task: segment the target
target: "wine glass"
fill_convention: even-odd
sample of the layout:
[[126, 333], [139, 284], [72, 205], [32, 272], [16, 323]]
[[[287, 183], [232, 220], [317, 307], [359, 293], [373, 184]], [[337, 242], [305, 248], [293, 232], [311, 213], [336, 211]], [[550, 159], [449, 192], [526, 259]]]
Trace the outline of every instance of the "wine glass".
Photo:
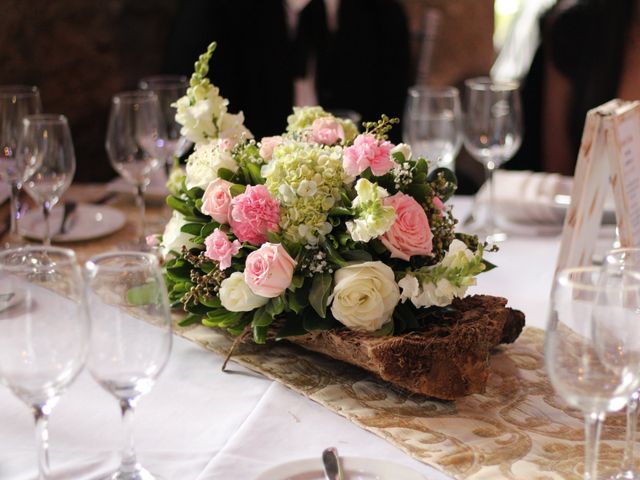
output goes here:
[[522, 137], [522, 111], [518, 83], [513, 81], [497, 81], [484, 77], [465, 80], [465, 109], [463, 134], [465, 146], [474, 158], [484, 165], [489, 196], [489, 200], [484, 223], [475, 228], [490, 244], [506, 240], [506, 233], [497, 230], [495, 220], [493, 171], [513, 157], [521, 145]]
[[158, 98], [166, 133], [165, 143], [163, 149], [165, 155], [164, 159], [167, 177], [175, 163], [176, 159], [183, 155], [192, 146], [191, 142], [180, 134], [181, 126], [175, 119], [176, 110], [173, 106], [178, 99], [185, 95], [189, 84], [187, 77], [180, 75], [167, 75], [146, 76], [139, 81], [139, 89], [154, 92]]
[[462, 145], [461, 124], [461, 115], [459, 93], [457, 89], [449, 86], [439, 87], [413, 86], [409, 89], [404, 119], [403, 140], [411, 145], [414, 156], [422, 156], [431, 161], [431, 168], [445, 167], [453, 171], [455, 167], [455, 159]]
[[[636, 471], [634, 462], [635, 456], [635, 441], [637, 429], [639, 400], [640, 396], [640, 391], [636, 390], [628, 401], [626, 413], [627, 417], [625, 447], [623, 462], [621, 471], [611, 478], [618, 480], [629, 480], [640, 479], [640, 473]], [[605, 266], [612, 266], [625, 269], [631, 271], [640, 272], [640, 248], [620, 248], [609, 251], [606, 255], [603, 262]]]
[[622, 409], [640, 384], [640, 319], [637, 312], [640, 307], [640, 277], [637, 273], [614, 266], [604, 268], [587, 267], [562, 270], [557, 274], [551, 297], [551, 307], [545, 337], [545, 360], [547, 373], [556, 392], [570, 405], [581, 410], [585, 417], [585, 455], [584, 480], [596, 480], [598, 444], [602, 422], [607, 412]]
[[76, 167], [76, 161], [72, 138], [67, 119], [64, 115], [52, 114], [37, 114], [26, 116], [23, 120], [23, 127], [18, 149], [18, 159], [19, 169], [22, 175], [23, 187], [36, 203], [42, 208], [44, 216], [44, 226], [43, 245], [48, 247], [51, 243], [51, 235], [49, 218], [51, 209], [59, 200], [61, 196], [68, 188], [72, 182]]
[[30, 407], [35, 417], [39, 475], [40, 480], [49, 479], [48, 436], [47, 426], [50, 413], [61, 396], [81, 371], [86, 356], [88, 325], [81, 272], [72, 250], [53, 247], [30, 246], [22, 248], [6, 250], [0, 253], [0, 380], [10, 388], [14, 394]]
[[27, 115], [41, 112], [42, 107], [38, 88], [34, 86], [18, 85], [0, 85], [0, 179], [8, 183], [10, 190], [10, 228], [7, 246], [16, 246], [20, 243], [18, 231], [19, 206], [18, 197], [21, 186], [21, 180], [18, 170], [16, 157], [19, 137], [22, 125], [22, 119]]
[[137, 462], [133, 438], [133, 423], [134, 409], [140, 396], [150, 391], [156, 379], [163, 369], [168, 359], [172, 343], [171, 322], [167, 292], [157, 258], [151, 254], [140, 252], [105, 253], [90, 259], [85, 265], [88, 304], [91, 322], [90, 347], [88, 366], [91, 375], [103, 388], [116, 397], [120, 405], [125, 433], [120, 469], [106, 478], [114, 480], [149, 480], [155, 478]]
[[111, 107], [106, 140], [106, 149], [111, 163], [115, 170], [128, 182], [136, 187], [136, 202], [139, 213], [139, 233], [137, 241], [122, 244], [121, 248], [128, 250], [146, 250], [145, 231], [145, 206], [144, 193], [149, 184], [152, 173], [161, 166], [164, 155], [165, 130], [159, 103], [156, 94], [150, 91], [131, 91], [117, 94], [113, 97]]

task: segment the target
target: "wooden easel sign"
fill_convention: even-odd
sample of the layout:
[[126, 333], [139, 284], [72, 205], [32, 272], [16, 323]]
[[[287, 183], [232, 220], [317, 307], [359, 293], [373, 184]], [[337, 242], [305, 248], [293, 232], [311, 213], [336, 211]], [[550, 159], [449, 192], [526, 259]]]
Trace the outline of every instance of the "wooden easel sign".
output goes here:
[[614, 194], [616, 218], [621, 246], [628, 247], [640, 247], [640, 102], [634, 101], [630, 102], [614, 99], [588, 112], [575, 171], [570, 203], [565, 220], [562, 235], [560, 252], [557, 263], [557, 270], [590, 264], [601, 223], [605, 197], [610, 184]]

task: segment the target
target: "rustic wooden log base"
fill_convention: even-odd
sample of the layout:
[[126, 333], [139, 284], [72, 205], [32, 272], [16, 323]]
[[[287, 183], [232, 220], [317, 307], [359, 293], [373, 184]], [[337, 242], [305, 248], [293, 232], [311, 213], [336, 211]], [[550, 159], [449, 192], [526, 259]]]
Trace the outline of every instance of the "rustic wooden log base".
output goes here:
[[452, 400], [465, 395], [484, 392], [489, 372], [491, 350], [501, 344], [514, 342], [520, 334], [525, 324], [525, 318], [522, 312], [506, 307], [507, 299], [483, 295], [476, 295], [454, 300], [451, 307], [426, 309], [423, 313], [426, 327], [422, 330], [392, 337], [376, 337], [346, 329], [315, 332], [296, 337], [288, 337], [289, 341], [305, 348], [366, 369], [383, 379], [409, 391], [444, 400]]

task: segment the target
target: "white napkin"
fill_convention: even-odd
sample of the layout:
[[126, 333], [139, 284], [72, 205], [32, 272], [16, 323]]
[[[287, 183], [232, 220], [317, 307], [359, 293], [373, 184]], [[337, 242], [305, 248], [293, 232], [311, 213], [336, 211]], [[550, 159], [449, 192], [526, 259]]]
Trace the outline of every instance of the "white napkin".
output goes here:
[[[556, 201], [556, 195], [571, 195], [572, 178], [554, 174], [525, 171], [509, 171], [499, 170], [494, 173], [495, 215], [508, 222], [518, 224], [555, 225], [562, 225], [567, 206]], [[477, 203], [488, 203], [489, 197], [489, 190], [486, 183], [477, 194]]]

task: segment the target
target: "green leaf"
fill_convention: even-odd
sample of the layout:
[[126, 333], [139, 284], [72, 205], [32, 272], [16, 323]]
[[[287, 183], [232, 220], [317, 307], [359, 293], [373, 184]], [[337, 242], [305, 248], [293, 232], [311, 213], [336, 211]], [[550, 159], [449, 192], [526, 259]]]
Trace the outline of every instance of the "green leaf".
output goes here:
[[203, 225], [200, 223], [186, 223], [181, 227], [180, 231], [191, 235], [196, 236], [200, 235], [201, 230]]
[[428, 171], [428, 162], [422, 157], [418, 159], [416, 163], [415, 170], [417, 174], [421, 173], [425, 173], [425, 175]]
[[233, 197], [237, 196], [245, 192], [247, 186], [238, 184], [235, 184], [230, 187], [230, 192], [232, 196]]
[[264, 184], [265, 180], [261, 175], [261, 167], [256, 164], [252, 162], [247, 162], [246, 165], [252, 184]]
[[304, 283], [305, 279], [306, 278], [302, 275], [298, 274], [294, 274], [292, 278], [292, 281], [291, 286], [295, 287], [295, 289], [301, 288]]
[[285, 323], [281, 329], [277, 332], [276, 337], [276, 341], [287, 337], [294, 336], [302, 335], [307, 333], [307, 331], [304, 327], [302, 319], [300, 316], [288, 314]]
[[211, 309], [205, 305], [203, 305], [199, 303], [191, 303], [186, 305], [185, 304], [185, 308], [188, 312], [202, 315], [206, 315], [209, 313]]
[[309, 294], [309, 303], [321, 318], [325, 318], [328, 298], [331, 292], [333, 283], [333, 276], [329, 273], [324, 273], [314, 276]]
[[266, 327], [256, 326], [254, 327], [253, 328], [253, 336], [255, 343], [260, 344], [264, 344], [266, 343], [268, 328]]
[[221, 302], [219, 298], [214, 296], [209, 296], [207, 297], [198, 297], [198, 301], [202, 304], [208, 307], [213, 308], [217, 308], [221, 307]]
[[350, 209], [342, 207], [334, 207], [330, 209], [329, 214], [331, 216], [353, 216], [354, 212]]
[[200, 323], [201, 319], [201, 315], [192, 314], [188, 314], [183, 320], [178, 323], [178, 325], [182, 327], [186, 327], [197, 323]]
[[371, 333], [372, 336], [380, 337], [385, 336], [389, 336], [393, 334], [394, 328], [394, 322], [392, 321], [388, 321], [390, 322], [385, 323], [381, 328]]
[[406, 161], [405, 157], [403, 153], [399, 151], [398, 151], [394, 153], [393, 152], [392, 157], [396, 163], [400, 163], [401, 164], [405, 162]]
[[497, 268], [497, 266], [491, 262], [488, 261], [484, 259], [482, 259], [482, 263], [483, 263], [485, 267], [483, 271], [483, 272], [487, 272], [494, 269], [495, 268]]
[[173, 209], [186, 216], [193, 216], [193, 209], [183, 200], [173, 195], [169, 195], [166, 200], [167, 205]]
[[268, 230], [267, 233], [267, 239], [269, 243], [277, 244], [281, 243], [281, 238], [279, 234]]
[[220, 227], [220, 223], [213, 221], [202, 226], [201, 231], [200, 229], [199, 236], [200, 236], [204, 238], [208, 237], [215, 229]]
[[273, 317], [270, 315], [265, 306], [264, 306], [255, 310], [253, 314], [253, 318], [251, 323], [252, 327], [266, 327], [273, 322]]
[[201, 199], [204, 194], [204, 190], [202, 188], [198, 187], [193, 187], [186, 192], [188, 197], [193, 200]]
[[372, 255], [368, 252], [360, 249], [354, 250], [348, 250], [343, 253], [343, 257], [344, 256], [346, 260], [353, 261], [372, 261], [373, 259]]
[[419, 202], [423, 202], [427, 197], [431, 190], [431, 189], [428, 185], [421, 183], [412, 183], [407, 190], [409, 194], [413, 197]]
[[131, 305], [148, 305], [158, 303], [161, 293], [161, 289], [157, 282], [152, 282], [130, 288], [127, 292], [127, 302]]
[[265, 309], [271, 316], [273, 318], [280, 314], [284, 311], [285, 307], [285, 302], [282, 294], [279, 296], [271, 299], [269, 303], [266, 304]]
[[235, 174], [234, 172], [226, 168], [222, 167], [223, 168], [219, 168], [217, 173], [218, 177], [224, 180], [228, 181], [232, 181], [233, 177], [234, 178]]
[[337, 322], [331, 315], [326, 318], [322, 318], [312, 309], [306, 308], [302, 315], [303, 325], [306, 331], [321, 330], [328, 330], [336, 326]]

